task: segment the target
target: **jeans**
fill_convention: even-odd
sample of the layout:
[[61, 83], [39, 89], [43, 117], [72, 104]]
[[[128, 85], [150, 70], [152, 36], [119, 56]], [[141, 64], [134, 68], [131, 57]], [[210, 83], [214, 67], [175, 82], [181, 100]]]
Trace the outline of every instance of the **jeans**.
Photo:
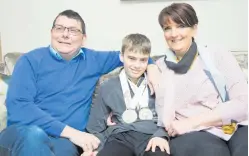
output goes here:
[[63, 138], [57, 138], [49, 136], [40, 128], [36, 126], [26, 126], [12, 125], [7, 128], [0, 133], [0, 156], [78, 156], [82, 153], [79, 153], [78, 148], [77, 146], [76, 146], [71, 142], [67, 139]]

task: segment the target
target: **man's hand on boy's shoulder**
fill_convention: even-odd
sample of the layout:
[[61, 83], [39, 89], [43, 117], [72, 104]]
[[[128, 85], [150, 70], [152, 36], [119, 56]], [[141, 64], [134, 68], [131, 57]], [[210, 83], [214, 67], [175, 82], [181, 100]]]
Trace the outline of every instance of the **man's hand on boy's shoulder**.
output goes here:
[[149, 151], [151, 149], [152, 152], [155, 152], [156, 151], [156, 147], [158, 147], [161, 151], [165, 152], [164, 151], [168, 153], [169, 154], [170, 154], [170, 150], [168, 141], [166, 139], [159, 137], [154, 137], [152, 138], [151, 138], [145, 150], [145, 151]]
[[153, 64], [149, 64], [151, 65], [148, 65], [147, 70], [148, 79], [148, 83], [151, 93], [151, 95], [153, 95], [157, 89], [158, 89], [160, 80], [161, 72], [157, 65]]

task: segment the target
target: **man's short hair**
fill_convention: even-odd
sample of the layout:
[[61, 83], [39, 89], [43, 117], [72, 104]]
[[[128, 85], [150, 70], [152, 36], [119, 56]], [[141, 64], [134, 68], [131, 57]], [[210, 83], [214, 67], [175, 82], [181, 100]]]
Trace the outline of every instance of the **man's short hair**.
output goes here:
[[55, 25], [55, 23], [58, 17], [62, 16], [66, 16], [67, 18], [74, 19], [80, 22], [81, 24], [82, 34], [86, 34], [85, 22], [84, 21], [80, 15], [76, 12], [72, 10], [67, 10], [63, 11], [57, 15], [58, 16], [54, 19], [52, 29]]
[[130, 51], [138, 53], [146, 54], [150, 54], [151, 52], [151, 43], [150, 41], [145, 35], [136, 33], [137, 34], [130, 34], [125, 37], [122, 42], [121, 54], [122, 53], [123, 55], [125, 51]]

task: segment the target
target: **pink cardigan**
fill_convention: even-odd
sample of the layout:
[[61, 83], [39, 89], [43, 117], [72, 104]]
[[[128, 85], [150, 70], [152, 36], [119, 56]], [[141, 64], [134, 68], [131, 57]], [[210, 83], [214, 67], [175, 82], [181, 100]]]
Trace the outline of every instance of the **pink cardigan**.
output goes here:
[[[166, 124], [171, 120], [175, 118], [180, 119], [198, 115], [208, 110], [217, 109], [220, 113], [224, 125], [230, 124], [232, 119], [245, 124], [248, 118], [248, 86], [246, 78], [233, 55], [229, 52], [221, 50], [209, 50], [216, 67], [224, 76], [226, 81], [227, 89], [230, 101], [224, 102], [224, 103], [220, 100], [219, 95], [214, 86], [203, 70], [205, 67], [199, 55], [196, 59], [189, 71], [185, 74], [176, 74], [167, 68], [163, 57], [156, 62], [162, 72], [160, 87], [156, 92], [157, 99], [156, 100], [157, 109], [159, 114], [159, 119], [161, 123]], [[227, 140], [233, 135], [226, 135], [219, 127], [204, 127], [207, 131], [220, 137]]]

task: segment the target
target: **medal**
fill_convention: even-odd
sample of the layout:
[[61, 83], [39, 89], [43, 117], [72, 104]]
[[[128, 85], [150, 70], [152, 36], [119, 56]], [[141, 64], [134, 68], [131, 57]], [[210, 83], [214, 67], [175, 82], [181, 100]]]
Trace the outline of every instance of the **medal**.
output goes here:
[[223, 124], [222, 129], [225, 134], [229, 134], [230, 135], [234, 133], [236, 129], [236, 123], [232, 123], [229, 125], [224, 125]]
[[135, 110], [132, 110], [131, 109], [124, 111], [124, 113], [122, 114], [122, 118], [124, 122], [129, 124], [135, 122], [137, 119], [137, 114]]
[[148, 108], [142, 108], [139, 112], [139, 118], [142, 120], [152, 120], [153, 119], [153, 115], [152, 111]]
[[[146, 108], [148, 107], [149, 99], [147, 83], [146, 74], [144, 74], [144, 79], [141, 79], [141, 82], [139, 86], [138, 86], [129, 80], [126, 75], [125, 70], [122, 70], [119, 76], [122, 90], [124, 98], [124, 102], [126, 107], [126, 110], [123, 112], [122, 117], [123, 121], [128, 124], [135, 122], [138, 118], [138, 114], [137, 114], [136, 110], [139, 110], [141, 108]], [[148, 109], [149, 110], [144, 109], [146, 110], [142, 110], [141, 115], [139, 113], [139, 116], [141, 116], [140, 119], [148, 120], [153, 118], [152, 112]], [[131, 89], [134, 94], [132, 98], [131, 94]]]

